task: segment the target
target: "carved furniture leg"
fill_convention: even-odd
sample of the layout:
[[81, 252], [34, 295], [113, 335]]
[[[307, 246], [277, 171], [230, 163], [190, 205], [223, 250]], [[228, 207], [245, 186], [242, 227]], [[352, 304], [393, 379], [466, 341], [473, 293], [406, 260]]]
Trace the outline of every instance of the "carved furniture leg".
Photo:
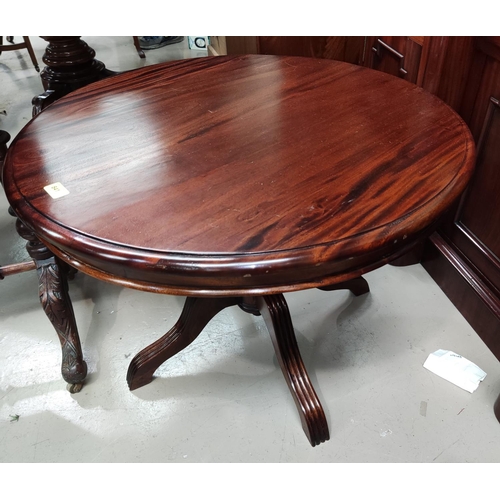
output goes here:
[[127, 380], [130, 390], [134, 390], [151, 382], [156, 369], [167, 360], [192, 343], [198, 336], [213, 317], [227, 307], [237, 304], [242, 300], [236, 297], [220, 298], [207, 298], [187, 297], [180, 318], [171, 330], [161, 338], [137, 354], [130, 363], [127, 375]]
[[259, 300], [259, 308], [269, 331], [281, 369], [294, 399], [305, 433], [313, 447], [329, 439], [329, 429], [323, 409], [310, 380], [299, 352], [288, 307], [283, 294], [263, 296]]
[[358, 277], [353, 279], [336, 284], [323, 287], [319, 287], [320, 290], [326, 291], [330, 291], [347, 289], [351, 291], [355, 296], [359, 296], [369, 292], [370, 291], [369, 286], [366, 280], [362, 277]]
[[62, 363], [61, 370], [64, 380], [69, 384], [68, 389], [72, 394], [80, 391], [87, 373], [87, 366], [83, 358], [82, 350], [72, 305], [69, 295], [64, 263], [54, 256], [38, 239], [35, 234], [18, 219], [16, 228], [20, 236], [28, 241], [26, 247], [29, 254], [35, 262], [39, 281], [39, 296], [43, 309], [57, 332], [62, 347]]

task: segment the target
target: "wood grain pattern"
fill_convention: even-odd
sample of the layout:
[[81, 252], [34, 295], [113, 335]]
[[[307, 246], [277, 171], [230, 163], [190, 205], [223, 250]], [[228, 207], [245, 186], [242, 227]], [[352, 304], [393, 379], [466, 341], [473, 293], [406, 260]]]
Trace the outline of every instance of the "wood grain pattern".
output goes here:
[[324, 58], [337, 60], [359, 65], [362, 59], [364, 43], [364, 37], [326, 36], [258, 36], [258, 50], [259, 54], [298, 56]]
[[280, 295], [267, 295], [259, 299], [259, 308], [270, 334], [278, 361], [299, 413], [303, 429], [313, 447], [329, 440], [329, 430], [324, 411], [307, 373], [298, 348], [288, 307], [284, 297]]
[[87, 365], [84, 359], [72, 304], [69, 294], [67, 280], [66, 263], [62, 262], [51, 253], [47, 248], [36, 236], [19, 218], [16, 222], [16, 229], [19, 235], [27, 241], [26, 248], [30, 256], [34, 261], [37, 271], [39, 287], [38, 289], [40, 302], [47, 317], [56, 331], [61, 345], [62, 356], [61, 371], [63, 378], [69, 385], [70, 392], [75, 393], [81, 390], [87, 374]]
[[417, 83], [419, 78], [419, 72], [422, 50], [422, 44], [417, 42], [420, 37], [384, 36], [382, 37], [366, 37], [364, 60], [364, 64], [368, 67], [402, 78], [409, 82]]
[[454, 37], [425, 37], [424, 49], [427, 53], [427, 60], [425, 66], [422, 70], [422, 79], [421, 84], [424, 89], [436, 95], [458, 112], [460, 110], [467, 84], [470, 68], [472, 62], [474, 37]]
[[[63, 259], [103, 279], [112, 276], [123, 284], [146, 283], [171, 294], [258, 294], [329, 285], [341, 279], [355, 278], [376, 262], [385, 262], [426, 233], [433, 222], [462, 192], [473, 169], [474, 147], [466, 126], [446, 105], [413, 85], [380, 72], [325, 59], [264, 56], [244, 56], [188, 60], [143, 68], [92, 84], [57, 101], [31, 122], [16, 139], [6, 159], [4, 182], [10, 202], [20, 217], [28, 219], [44, 242]], [[71, 195], [53, 201], [44, 191], [42, 186], [61, 181]]]
[[498, 222], [500, 215], [497, 201], [500, 179], [498, 166], [500, 123], [500, 38], [493, 37], [464, 37], [465, 41], [451, 37], [450, 44], [457, 43], [463, 48], [457, 54], [465, 68], [470, 67], [464, 88], [462, 78], [449, 80], [450, 89], [458, 85], [462, 90], [453, 94], [463, 97], [457, 108], [469, 126], [477, 144], [477, 157], [476, 168], [466, 192], [439, 229], [437, 234], [428, 243], [423, 265], [497, 358], [500, 359], [500, 243], [498, 236]]

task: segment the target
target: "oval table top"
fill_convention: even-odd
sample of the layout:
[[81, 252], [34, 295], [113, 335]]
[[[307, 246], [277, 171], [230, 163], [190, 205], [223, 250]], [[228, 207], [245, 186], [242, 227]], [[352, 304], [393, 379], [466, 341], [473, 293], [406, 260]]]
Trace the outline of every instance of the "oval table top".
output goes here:
[[[211, 295], [275, 293], [331, 283], [380, 265], [421, 237], [464, 190], [474, 166], [474, 144], [468, 129], [460, 117], [439, 99], [402, 80], [374, 70], [326, 59], [250, 55], [191, 59], [145, 67], [102, 80], [65, 96], [30, 121], [11, 144], [5, 163], [3, 180], [8, 199], [17, 214], [57, 256], [95, 276], [138, 288], [170, 293]], [[54, 200], [43, 187], [60, 182], [69, 193]]]

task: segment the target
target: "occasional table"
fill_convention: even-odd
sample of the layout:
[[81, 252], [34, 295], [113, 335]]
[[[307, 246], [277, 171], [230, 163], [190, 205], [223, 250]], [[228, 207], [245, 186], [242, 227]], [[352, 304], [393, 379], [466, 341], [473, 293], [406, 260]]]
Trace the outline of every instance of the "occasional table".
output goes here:
[[195, 340], [210, 319], [227, 306], [238, 306], [251, 314], [262, 314], [270, 331], [276, 355], [299, 412], [305, 433], [313, 446], [330, 438], [326, 417], [299, 353], [289, 312], [283, 293], [312, 288], [331, 290], [346, 288], [359, 295], [370, 290], [362, 275], [401, 256], [433, 231], [440, 216], [459, 198], [471, 175], [474, 163], [474, 143], [463, 120], [439, 99], [404, 81], [374, 70], [335, 61], [307, 58], [252, 55], [193, 59], [150, 66], [98, 81], [59, 99], [33, 119], [14, 140], [6, 157], [3, 180], [8, 199], [18, 217], [18, 228], [38, 269], [41, 303], [62, 341], [62, 376], [78, 391], [87, 374], [67, 287], [67, 271], [73, 267], [101, 280], [151, 292], [187, 296], [180, 319], [166, 335], [134, 356], [126, 377], [132, 390], [150, 382], [157, 367]]

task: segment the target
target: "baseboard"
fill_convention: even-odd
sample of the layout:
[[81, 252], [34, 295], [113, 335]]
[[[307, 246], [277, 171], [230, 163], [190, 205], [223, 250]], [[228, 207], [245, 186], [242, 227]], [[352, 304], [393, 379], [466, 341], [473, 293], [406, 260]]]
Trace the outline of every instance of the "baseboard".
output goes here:
[[500, 360], [500, 299], [486, 281], [460, 253], [457, 249], [438, 233], [436, 232], [426, 241], [421, 264], [481, 338], [496, 357]]

